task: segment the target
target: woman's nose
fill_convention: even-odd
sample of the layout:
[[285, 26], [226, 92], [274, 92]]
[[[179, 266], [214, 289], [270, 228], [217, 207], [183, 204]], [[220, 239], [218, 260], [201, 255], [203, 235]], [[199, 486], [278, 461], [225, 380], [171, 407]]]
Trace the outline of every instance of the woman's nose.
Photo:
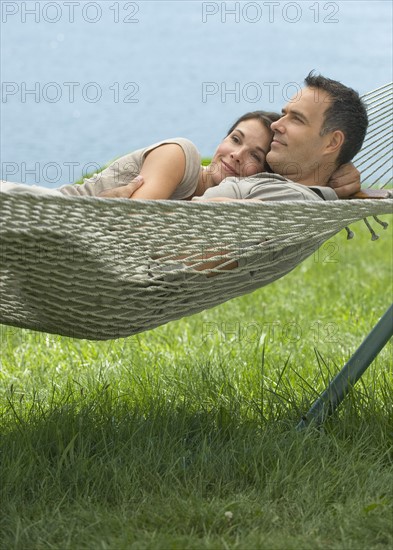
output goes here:
[[235, 161], [240, 162], [240, 161], [242, 157], [242, 151], [238, 149], [233, 151], [232, 151], [230, 155]]

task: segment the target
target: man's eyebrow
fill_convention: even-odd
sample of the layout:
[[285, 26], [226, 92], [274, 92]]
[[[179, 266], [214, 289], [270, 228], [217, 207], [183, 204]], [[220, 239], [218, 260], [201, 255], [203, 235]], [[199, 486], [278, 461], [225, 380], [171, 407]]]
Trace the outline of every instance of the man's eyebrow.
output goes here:
[[[307, 123], [309, 122], [307, 118], [304, 114], [299, 111], [298, 111], [295, 109], [291, 109], [290, 112], [290, 114], [292, 114], [296, 116], [302, 120]], [[283, 115], [287, 114], [288, 110], [284, 108], [282, 109], [282, 113]]]
[[[267, 150], [266, 152], [263, 148], [259, 147], [261, 146], [257, 146], [254, 148], [260, 151], [265, 155], [267, 154]], [[238, 128], [236, 128], [233, 130], [238, 132], [243, 136], [241, 137], [245, 138], [245, 135], [243, 131]]]

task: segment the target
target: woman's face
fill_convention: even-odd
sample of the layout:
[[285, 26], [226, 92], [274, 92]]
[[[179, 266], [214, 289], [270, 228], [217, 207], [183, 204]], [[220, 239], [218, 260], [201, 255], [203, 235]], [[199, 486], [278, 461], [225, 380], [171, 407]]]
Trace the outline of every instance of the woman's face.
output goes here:
[[270, 148], [272, 133], [257, 119], [250, 119], [239, 123], [236, 127], [221, 143], [218, 147], [208, 168], [215, 186], [227, 177], [246, 177], [261, 172], [265, 172], [265, 158]]

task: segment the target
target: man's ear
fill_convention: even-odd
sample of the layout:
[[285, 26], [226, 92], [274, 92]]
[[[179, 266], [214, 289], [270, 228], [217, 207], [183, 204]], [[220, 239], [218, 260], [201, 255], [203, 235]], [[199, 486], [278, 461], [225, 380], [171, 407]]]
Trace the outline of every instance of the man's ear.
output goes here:
[[328, 154], [337, 154], [340, 150], [345, 140], [345, 136], [343, 132], [340, 130], [335, 130], [337, 131], [330, 132], [329, 135], [329, 139], [326, 146], [325, 151]]

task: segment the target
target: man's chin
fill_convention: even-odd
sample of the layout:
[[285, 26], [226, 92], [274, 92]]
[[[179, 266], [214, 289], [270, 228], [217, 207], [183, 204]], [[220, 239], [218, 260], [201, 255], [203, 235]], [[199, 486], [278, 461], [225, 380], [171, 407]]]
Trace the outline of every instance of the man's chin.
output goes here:
[[276, 155], [270, 155], [272, 156], [267, 155], [266, 160], [270, 167], [273, 173], [281, 174], [283, 170], [284, 170], [285, 164], [282, 160], [277, 159]]

